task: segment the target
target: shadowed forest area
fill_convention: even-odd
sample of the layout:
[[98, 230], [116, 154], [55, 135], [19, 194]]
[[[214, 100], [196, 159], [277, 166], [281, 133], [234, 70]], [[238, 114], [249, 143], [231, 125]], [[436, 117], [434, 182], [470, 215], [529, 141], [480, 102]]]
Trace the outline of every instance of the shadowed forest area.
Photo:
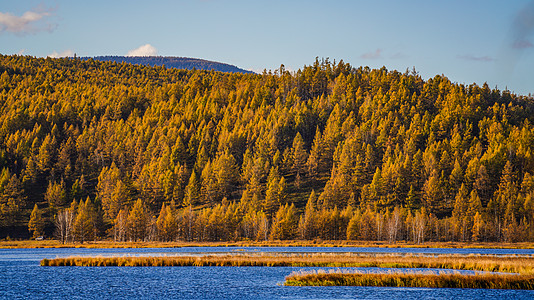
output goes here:
[[96, 57], [83, 57], [80, 59], [84, 60], [93, 59], [98, 61], [109, 62], [126, 63], [135, 65], [158, 66], [164, 66], [168, 68], [186, 69], [191, 70], [195, 69], [200, 70], [211, 70], [225, 72], [254, 73], [254, 72], [241, 69], [233, 65], [200, 59], [180, 57], [145, 56], [98, 56]]
[[534, 127], [534, 99], [483, 86], [457, 84], [440, 75], [424, 81], [414, 70], [403, 73], [384, 69], [355, 68], [341, 61], [318, 60], [293, 73], [281, 68], [261, 74], [226, 73], [211, 71], [170, 69], [91, 60], [39, 58], [17, 55], [0, 58], [0, 237], [55, 236], [63, 241], [84, 241], [108, 238], [118, 241], [130, 240], [197, 241], [315, 239], [330, 240], [445, 241], [474, 241], [513, 242], [534, 240]]

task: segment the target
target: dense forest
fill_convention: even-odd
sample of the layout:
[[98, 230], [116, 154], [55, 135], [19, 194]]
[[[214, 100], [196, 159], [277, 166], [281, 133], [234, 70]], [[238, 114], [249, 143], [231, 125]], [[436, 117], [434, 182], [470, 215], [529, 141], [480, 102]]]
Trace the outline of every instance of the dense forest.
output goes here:
[[252, 73], [254, 72], [241, 69], [233, 65], [217, 62], [194, 58], [159, 56], [99, 56], [95, 57], [83, 57], [80, 59], [85, 60], [92, 59], [105, 62], [107, 61], [121, 63], [127, 63], [135, 65], [156, 66], [164, 66], [167, 68], [172, 68], [194, 70], [209, 70], [225, 72]]
[[116, 240], [175, 240], [198, 241], [289, 239], [423, 241], [534, 241], [534, 127], [534, 99], [483, 86], [457, 84], [440, 75], [424, 81], [414, 70], [402, 72], [351, 66], [341, 61], [318, 60], [293, 73], [281, 68], [261, 74], [228, 73], [199, 70], [186, 70], [90, 60], [0, 56], [0, 230], [3, 237], [55, 236], [66, 242], [110, 238]]

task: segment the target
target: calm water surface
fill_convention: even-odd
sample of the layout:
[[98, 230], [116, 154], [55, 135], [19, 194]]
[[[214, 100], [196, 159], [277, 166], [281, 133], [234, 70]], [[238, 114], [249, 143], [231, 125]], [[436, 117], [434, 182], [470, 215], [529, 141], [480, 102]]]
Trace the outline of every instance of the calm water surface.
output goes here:
[[329, 268], [254, 267], [39, 267], [39, 261], [44, 258], [65, 257], [75, 255], [96, 256], [133, 255], [137, 256], [150, 255], [180, 255], [237, 252], [369, 252], [405, 253], [412, 252], [434, 254], [457, 253], [467, 254], [472, 253], [508, 255], [513, 254], [534, 254], [534, 250], [496, 249], [475, 249], [397, 248], [323, 248], [309, 247], [233, 248], [192, 247], [188, 248], [104, 249], [63, 248], [59, 249], [0, 249], [0, 298], [5, 299], [192, 299], [386, 299], [450, 299], [455, 298], [478, 299], [534, 299], [534, 291], [457, 289], [400, 288], [352, 287], [285, 287], [280, 285], [288, 274], [300, 270], [316, 270]]

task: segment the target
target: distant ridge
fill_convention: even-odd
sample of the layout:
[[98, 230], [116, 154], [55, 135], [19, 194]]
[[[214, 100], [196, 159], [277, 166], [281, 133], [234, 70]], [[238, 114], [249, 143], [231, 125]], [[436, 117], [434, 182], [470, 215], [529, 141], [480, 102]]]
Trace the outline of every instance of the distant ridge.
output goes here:
[[251, 74], [255, 72], [245, 70], [229, 64], [193, 58], [177, 57], [149, 56], [98, 56], [96, 57], [83, 57], [84, 60], [92, 58], [99, 61], [108, 61], [121, 63], [122, 62], [138, 65], [155, 66], [164, 66], [168, 68], [186, 69], [190, 70], [194, 69], [201, 70], [211, 70], [223, 72]]

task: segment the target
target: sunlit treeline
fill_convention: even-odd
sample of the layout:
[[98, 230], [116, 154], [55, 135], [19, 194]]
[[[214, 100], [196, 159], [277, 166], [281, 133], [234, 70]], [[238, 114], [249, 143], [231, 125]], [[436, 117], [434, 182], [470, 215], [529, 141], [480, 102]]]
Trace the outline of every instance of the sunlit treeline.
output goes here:
[[[129, 209], [120, 210], [112, 228], [105, 232], [102, 212], [97, 210], [89, 199], [79, 203], [73, 202], [70, 207], [59, 211], [55, 221], [55, 236], [64, 243], [96, 240], [108, 236], [112, 237], [114, 241], [162, 241], [166, 242], [181, 241], [188, 242], [223, 241], [308, 240], [344, 240], [385, 241], [389, 243], [404, 241], [420, 244], [429, 241], [462, 241], [466, 242], [501, 241], [509, 242], [533, 240], [526, 223], [506, 223], [504, 228], [496, 228], [491, 217], [485, 218], [477, 214], [473, 218], [453, 216], [442, 220], [423, 209], [413, 212], [409, 209], [396, 207], [392, 210], [378, 212], [370, 207], [353, 209], [350, 205], [343, 209], [316, 209], [311, 197], [303, 213], [299, 213], [293, 204], [280, 206], [271, 220], [263, 211], [257, 211], [251, 208], [250, 203], [229, 202], [225, 200], [220, 204], [211, 207], [195, 210], [191, 208], [177, 208], [175, 203], [163, 204], [158, 215], [151, 214], [140, 199]], [[43, 234], [33, 227], [35, 237]]]

